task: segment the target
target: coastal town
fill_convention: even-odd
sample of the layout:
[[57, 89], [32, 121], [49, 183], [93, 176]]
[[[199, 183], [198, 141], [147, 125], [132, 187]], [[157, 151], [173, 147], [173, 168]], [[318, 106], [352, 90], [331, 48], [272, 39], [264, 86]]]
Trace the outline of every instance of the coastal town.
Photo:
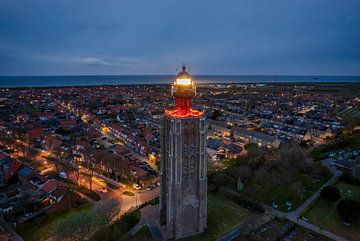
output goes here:
[[[216, 240], [230, 236], [236, 240], [310, 240], [356, 240], [360, 238], [360, 217], [336, 214], [336, 207], [327, 203], [352, 201], [353, 208], [359, 210], [360, 196], [359, 176], [360, 172], [359, 126], [360, 108], [359, 85], [313, 84], [229, 84], [205, 84], [197, 86], [197, 96], [193, 103], [195, 109], [203, 111], [207, 118], [207, 140], [206, 153], [208, 161], [208, 219], [217, 219], [225, 225], [223, 229], [211, 226], [211, 231], [200, 234], [197, 240]], [[164, 108], [173, 105], [170, 85], [126, 85], [122, 86], [107, 86], [0, 89], [0, 176], [1, 190], [0, 199], [1, 223], [3, 240], [48, 240], [54, 233], [40, 230], [55, 226], [56, 217], [92, 207], [108, 201], [116, 201], [120, 216], [136, 211], [144, 215], [159, 203], [161, 154], [161, 133]], [[322, 190], [329, 185], [341, 196], [333, 202], [327, 200]], [[153, 240], [155, 231], [150, 227], [148, 237], [137, 237], [138, 233], [127, 234], [130, 240]], [[225, 217], [217, 212], [216, 202], [221, 202], [229, 208], [223, 210]], [[326, 224], [317, 216], [316, 212], [326, 212], [330, 213]], [[101, 229], [92, 233], [101, 237]], [[342, 93], [333, 92], [340, 88]]]

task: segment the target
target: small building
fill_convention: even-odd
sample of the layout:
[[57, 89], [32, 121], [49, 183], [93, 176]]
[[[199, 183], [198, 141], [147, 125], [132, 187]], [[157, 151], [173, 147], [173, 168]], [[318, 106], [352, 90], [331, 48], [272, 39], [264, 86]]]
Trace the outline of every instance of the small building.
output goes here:
[[275, 136], [273, 136], [262, 133], [256, 131], [252, 131], [244, 129], [240, 129], [235, 127], [233, 129], [233, 134], [234, 138], [240, 139], [246, 143], [250, 143], [251, 142], [255, 143], [259, 146], [264, 146], [270, 148], [279, 148], [280, 144], [280, 140]]
[[68, 130], [72, 129], [77, 125], [76, 120], [72, 119], [69, 119], [65, 120], [61, 120], [59, 121], [59, 125], [64, 129]]
[[332, 164], [338, 169], [345, 172], [353, 174], [360, 172], [360, 158], [356, 159], [348, 159], [333, 161]]
[[57, 139], [54, 137], [50, 135], [45, 135], [40, 144], [43, 149], [51, 151], [55, 149], [57, 149], [61, 146], [62, 142], [62, 141]]

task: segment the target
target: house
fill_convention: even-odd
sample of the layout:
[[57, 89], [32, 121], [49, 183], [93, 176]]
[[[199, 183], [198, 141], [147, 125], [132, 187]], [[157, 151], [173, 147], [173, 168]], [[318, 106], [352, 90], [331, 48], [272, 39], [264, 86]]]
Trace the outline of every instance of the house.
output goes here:
[[13, 206], [9, 199], [5, 193], [0, 193], [0, 213], [11, 213], [13, 210]]
[[43, 129], [41, 128], [32, 128], [34, 129], [27, 130], [26, 133], [28, 140], [32, 141], [40, 139], [45, 135]]
[[138, 183], [143, 180], [145, 180], [146, 176], [147, 176], [147, 172], [141, 168], [136, 166], [131, 165], [130, 168], [130, 172], [133, 177], [134, 178], [131, 178], [134, 183]]
[[57, 139], [54, 137], [50, 135], [45, 135], [40, 144], [43, 149], [51, 151], [57, 149], [61, 146], [62, 142], [62, 141]]
[[44, 176], [39, 174], [35, 174], [35, 175], [31, 177], [29, 183], [33, 185], [36, 190], [40, 187], [45, 184], [48, 179]]
[[19, 170], [23, 165], [21, 162], [15, 159], [11, 159], [11, 161], [6, 165], [4, 169], [4, 173], [3, 178], [5, 182], [10, 183], [15, 183], [17, 179], [17, 175], [16, 175]]
[[354, 174], [358, 172], [360, 172], [360, 158], [356, 158], [358, 159], [345, 159], [334, 161], [332, 163], [336, 168], [345, 172]]
[[279, 148], [280, 144], [280, 140], [277, 137], [269, 135], [255, 131], [252, 131], [235, 127], [233, 129], [233, 134], [234, 138], [236, 138], [248, 143], [252, 142], [257, 144], [259, 146], [264, 146], [270, 148]]
[[1, 151], [0, 152], [0, 169], [3, 169], [5, 165], [9, 163], [11, 159], [12, 158], [5, 153]]
[[31, 178], [35, 175], [35, 173], [33, 169], [28, 166], [24, 165], [22, 165], [22, 166], [18, 171], [17, 175], [19, 180], [23, 185], [29, 183]]
[[235, 158], [244, 154], [244, 150], [243, 149], [240, 145], [218, 138], [208, 138], [207, 143], [208, 150], [207, 152], [211, 154], [210, 158], [214, 160], [220, 160], [226, 158], [228, 159]]
[[123, 146], [121, 145], [117, 145], [115, 149], [115, 153], [121, 156], [124, 156], [131, 153], [131, 151]]
[[58, 182], [54, 180], [49, 180], [39, 189], [42, 191], [49, 194], [55, 190], [56, 190], [57, 186], [58, 186]]
[[69, 130], [73, 128], [77, 125], [76, 120], [72, 119], [68, 119], [66, 120], [61, 120], [59, 121], [59, 125], [64, 129], [65, 129]]
[[81, 198], [78, 194], [70, 190], [67, 186], [59, 185], [58, 185], [57, 189], [56, 189], [50, 193], [49, 198], [49, 203], [52, 207], [52, 210], [54, 210], [71, 207], [74, 203], [78, 202], [82, 199]]
[[220, 121], [209, 120], [209, 127], [215, 135], [219, 135], [225, 137], [229, 137], [231, 134], [231, 130], [224, 122]]

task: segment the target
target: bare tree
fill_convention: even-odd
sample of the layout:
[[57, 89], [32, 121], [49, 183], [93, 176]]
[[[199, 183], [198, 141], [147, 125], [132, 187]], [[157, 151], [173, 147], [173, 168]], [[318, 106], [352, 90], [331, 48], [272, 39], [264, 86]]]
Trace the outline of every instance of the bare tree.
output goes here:
[[289, 192], [293, 194], [294, 196], [298, 196], [302, 198], [303, 198], [303, 197], [305, 190], [305, 189], [302, 183], [300, 182], [293, 182], [289, 187]]
[[104, 224], [104, 225], [109, 226], [113, 220], [119, 213], [120, 209], [120, 205], [118, 201], [114, 199], [110, 200], [102, 202], [94, 207], [95, 215], [96, 213], [98, 220]]
[[93, 234], [101, 227], [97, 221], [96, 216], [93, 209], [89, 210], [84, 210], [77, 212], [71, 214], [60, 220], [56, 222], [52, 230], [52, 234], [59, 240], [79, 241], [83, 241], [90, 240]]
[[277, 154], [276, 161], [277, 164], [283, 167], [289, 171], [295, 171], [293, 172], [299, 171], [303, 172], [312, 165], [312, 162], [306, 149], [302, 148], [298, 145], [294, 144], [289, 144], [282, 146], [282, 147]]
[[87, 180], [88, 180], [89, 184], [89, 189], [92, 190], [92, 186], [93, 178], [95, 172], [94, 163], [94, 154], [90, 153], [86, 153], [84, 154], [85, 164], [85, 171], [84, 175]]

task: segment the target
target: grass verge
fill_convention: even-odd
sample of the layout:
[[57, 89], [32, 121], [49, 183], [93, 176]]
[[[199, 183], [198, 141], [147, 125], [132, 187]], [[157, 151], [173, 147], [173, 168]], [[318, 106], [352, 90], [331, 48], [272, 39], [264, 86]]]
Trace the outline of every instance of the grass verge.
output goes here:
[[155, 241], [155, 239], [153, 238], [151, 233], [148, 227], [149, 226], [143, 226], [138, 232], [127, 240], [128, 241]]
[[208, 199], [208, 226], [204, 233], [191, 237], [182, 240], [191, 241], [205, 241], [216, 240], [231, 231], [242, 223], [252, 215], [250, 211], [246, 209], [241, 207], [235, 203], [218, 195], [213, 194], [209, 192]]
[[18, 226], [17, 231], [22, 238], [26, 241], [42, 241], [47, 240], [50, 236], [54, 225], [56, 221], [61, 218], [65, 218], [68, 215], [72, 214], [72, 213], [81, 211], [82, 210], [89, 209], [93, 206], [89, 202], [78, 207], [67, 210], [59, 210], [52, 213], [47, 214], [43, 214], [32, 219], [27, 221], [28, 222], [23, 223]]

